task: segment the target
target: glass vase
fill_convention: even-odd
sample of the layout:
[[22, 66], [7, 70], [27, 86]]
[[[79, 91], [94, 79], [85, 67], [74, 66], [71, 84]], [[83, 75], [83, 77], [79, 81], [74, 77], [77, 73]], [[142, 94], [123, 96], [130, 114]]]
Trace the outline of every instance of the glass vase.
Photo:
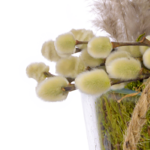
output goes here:
[[[85, 95], [86, 94], [81, 94], [84, 114], [87, 132], [88, 141], [89, 145], [89, 150], [123, 150], [123, 143], [125, 132], [127, 128], [132, 115], [132, 113], [137, 102], [140, 96], [140, 94], [137, 95], [124, 98], [119, 104], [117, 101], [128, 94], [135, 93], [135, 91], [130, 90], [126, 89], [123, 89], [121, 90], [110, 91], [97, 98], [93, 96]], [[150, 150], [150, 111], [148, 111], [146, 117], [147, 121], [143, 128], [141, 133], [141, 137], [137, 145], [137, 150]]]

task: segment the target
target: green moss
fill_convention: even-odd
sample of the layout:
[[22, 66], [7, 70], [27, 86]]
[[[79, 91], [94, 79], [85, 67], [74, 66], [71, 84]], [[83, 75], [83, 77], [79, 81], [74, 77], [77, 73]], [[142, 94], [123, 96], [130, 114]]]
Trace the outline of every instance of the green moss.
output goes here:
[[[128, 97], [122, 100], [120, 104], [116, 101], [127, 94], [114, 93], [116, 92], [114, 91], [110, 91], [100, 97], [96, 102], [96, 109], [98, 121], [99, 134], [101, 145], [101, 149], [104, 150], [122, 150], [123, 142], [123, 135], [125, 135], [125, 132], [132, 115], [133, 110], [140, 96]], [[146, 117], [147, 121], [142, 130], [141, 134], [141, 138], [138, 144], [137, 143], [138, 150], [146, 150], [150, 149], [150, 111], [148, 111]]]
[[138, 81], [131, 82], [126, 85], [125, 88], [128, 89], [133, 90], [134, 91], [138, 89], [140, 91], [142, 91], [143, 90], [145, 86], [141, 84], [143, 84], [143, 80], [142, 82], [138, 80]]

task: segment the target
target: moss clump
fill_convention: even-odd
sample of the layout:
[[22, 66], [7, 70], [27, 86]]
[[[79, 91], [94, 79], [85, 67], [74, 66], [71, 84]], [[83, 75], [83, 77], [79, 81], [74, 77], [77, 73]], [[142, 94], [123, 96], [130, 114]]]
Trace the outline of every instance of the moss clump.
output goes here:
[[143, 81], [138, 81], [140, 80], [132, 82], [131, 82], [126, 85], [125, 88], [128, 89], [135, 91], [143, 91], [143, 90], [145, 87], [146, 86], [141, 84], [143, 84]]
[[[119, 103], [116, 101], [121, 98], [127, 94], [117, 93], [114, 91], [110, 91], [98, 98], [96, 102], [96, 111], [98, 120], [99, 138], [100, 136], [101, 145], [101, 149], [104, 150], [122, 150], [123, 144], [123, 135], [124, 135], [132, 115], [132, 113], [137, 102], [140, 96], [141, 95], [139, 95], [132, 97], [128, 97], [124, 99]], [[147, 123], [145, 124], [141, 133], [141, 138], [138, 144], [137, 145], [137, 149], [140, 150], [146, 150], [150, 149], [150, 111], [148, 111], [145, 119], [147, 119]]]

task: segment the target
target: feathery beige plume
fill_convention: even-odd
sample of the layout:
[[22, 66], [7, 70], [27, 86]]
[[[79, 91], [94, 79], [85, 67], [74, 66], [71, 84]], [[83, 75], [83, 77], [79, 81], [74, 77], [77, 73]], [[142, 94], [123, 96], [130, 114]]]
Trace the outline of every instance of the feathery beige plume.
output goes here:
[[150, 31], [150, 18], [149, 20], [150, 12], [150, 1], [148, 0], [96, 0], [92, 3], [91, 7], [92, 9], [92, 13], [95, 14], [95, 19], [92, 21], [95, 27], [100, 30], [100, 29], [106, 31], [114, 41], [135, 41], [138, 37], [140, 35], [144, 33], [145, 31], [145, 36], [149, 35]]

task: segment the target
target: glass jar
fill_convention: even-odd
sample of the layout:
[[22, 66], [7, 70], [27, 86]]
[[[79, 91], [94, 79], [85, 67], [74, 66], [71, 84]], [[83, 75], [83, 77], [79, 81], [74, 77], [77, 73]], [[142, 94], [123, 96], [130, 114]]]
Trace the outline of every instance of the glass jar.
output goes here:
[[[121, 90], [110, 91], [97, 98], [83, 94], [81, 94], [82, 100], [83, 109], [84, 113], [87, 132], [88, 141], [89, 145], [89, 150], [123, 150], [123, 143], [125, 132], [127, 128], [132, 115], [132, 113], [137, 102], [140, 96], [140, 94], [137, 95], [124, 98], [119, 104], [117, 101], [128, 94], [134, 93], [136, 92], [131, 90], [125, 89], [123, 89]], [[137, 145], [137, 150], [150, 150], [150, 111], [148, 111], [146, 117], [147, 121], [142, 130], [140, 140]]]

